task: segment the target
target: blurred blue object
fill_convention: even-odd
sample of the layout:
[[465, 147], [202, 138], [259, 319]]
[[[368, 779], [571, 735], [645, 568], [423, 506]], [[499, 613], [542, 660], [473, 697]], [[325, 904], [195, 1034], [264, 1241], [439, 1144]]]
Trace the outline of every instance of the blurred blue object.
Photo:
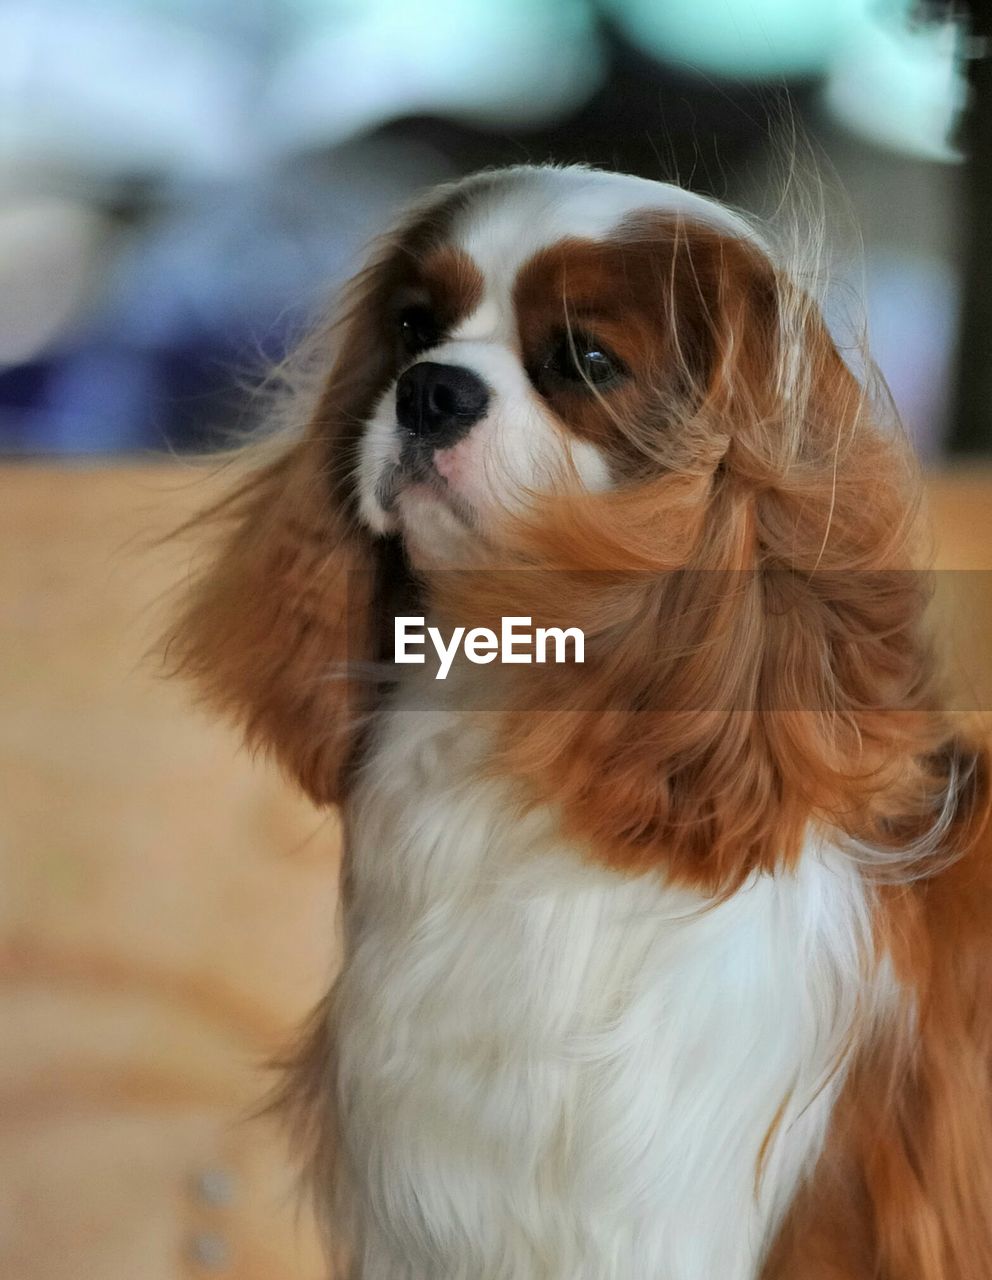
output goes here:
[[[91, 181], [107, 182], [134, 175], [153, 179], [181, 173], [201, 177], [231, 177], [254, 161], [253, 133], [244, 129], [246, 107], [257, 92], [257, 68], [246, 41], [237, 41], [237, 24], [230, 33], [182, 20], [175, 5], [26, 0], [8, 0], [0, 6], [0, 104], [0, 162], [16, 177], [61, 172]], [[203, 15], [236, 14], [236, 5], [203, 4]]]
[[949, 262], [890, 250], [881, 252], [867, 263], [866, 296], [871, 348], [874, 359], [884, 372], [901, 416], [920, 454], [928, 460], [938, 456], [948, 428], [951, 369], [957, 338], [960, 299], [958, 281]]
[[581, 103], [598, 84], [604, 71], [594, 13], [587, 0], [372, 0], [357, 4], [333, 0], [201, 0], [116, 0], [6, 0], [0, 6], [4, 38], [0, 45], [0, 162], [15, 172], [60, 169], [104, 182], [131, 176], [228, 180], [269, 164], [288, 149], [335, 145], [390, 119], [413, 113], [452, 114], [499, 124], [534, 124], [556, 117]]
[[314, 2], [309, 3], [310, 19], [274, 68], [263, 112], [274, 148], [336, 142], [400, 115], [440, 114], [495, 128], [534, 126], [558, 118], [583, 103], [601, 82], [605, 68], [594, 12], [586, 0], [376, 0], [356, 6]]
[[244, 410], [243, 387], [282, 354], [303, 326], [326, 307], [370, 239], [423, 184], [450, 176], [442, 160], [426, 149], [407, 149], [400, 157], [390, 145], [368, 143], [329, 156], [323, 166], [285, 165], [262, 181], [228, 186], [172, 186], [163, 191], [163, 202], [135, 226], [119, 231], [115, 254], [103, 272], [87, 314], [26, 365], [0, 372], [0, 431], [7, 450], [94, 452], [143, 448], [214, 446]]
[[[733, 200], [740, 171], [768, 140], [768, 122], [749, 99], [759, 81], [817, 77], [833, 118], [882, 145], [930, 159], [954, 155], [945, 138], [959, 98], [952, 31], [912, 33], [904, 21], [909, 0], [695, 0], [101, 0], [0, 0], [0, 450], [86, 452], [209, 445], [245, 412], [242, 384], [283, 351], [307, 319], [320, 309], [397, 207], [428, 184], [498, 160], [598, 160], [665, 178], [664, 155], [691, 180]], [[878, 344], [894, 358], [920, 340], [910, 307], [888, 306]], [[720, 174], [693, 171], [693, 110], [706, 99], [700, 127]]]
[[859, 20], [867, 0], [606, 0], [606, 7], [635, 41], [659, 57], [702, 73], [756, 79], [772, 77], [813, 75], [825, 71], [832, 55]]

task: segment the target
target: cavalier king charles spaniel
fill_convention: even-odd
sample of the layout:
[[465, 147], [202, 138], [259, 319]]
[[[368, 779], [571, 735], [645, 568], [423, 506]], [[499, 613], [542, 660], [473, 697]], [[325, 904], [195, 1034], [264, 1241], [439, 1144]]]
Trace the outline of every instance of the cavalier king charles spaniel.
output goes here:
[[[250, 450], [251, 468], [207, 517], [217, 539], [172, 635], [174, 663], [320, 804], [342, 806], [344, 963], [294, 1056], [285, 1091], [337, 1274], [363, 1280], [981, 1280], [992, 1278], [992, 862], [984, 838], [989, 792], [985, 746], [953, 724], [930, 636], [917, 472], [905, 444], [830, 339], [809, 282], [736, 213], [672, 185], [583, 168], [543, 166], [486, 172], [432, 192], [376, 247], [335, 323], [308, 340], [277, 430]], [[446, 630], [515, 618], [583, 632], [583, 662], [452, 662], [450, 672], [393, 661], [394, 619], [415, 616]]]

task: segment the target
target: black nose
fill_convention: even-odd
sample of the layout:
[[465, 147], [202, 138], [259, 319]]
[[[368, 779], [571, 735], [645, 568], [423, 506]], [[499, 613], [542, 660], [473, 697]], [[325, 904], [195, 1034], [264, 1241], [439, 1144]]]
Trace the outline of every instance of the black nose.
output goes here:
[[411, 366], [399, 378], [396, 389], [396, 411], [399, 424], [412, 437], [434, 449], [450, 446], [467, 433], [485, 414], [489, 401], [489, 391], [485, 383], [467, 368], [424, 361]]

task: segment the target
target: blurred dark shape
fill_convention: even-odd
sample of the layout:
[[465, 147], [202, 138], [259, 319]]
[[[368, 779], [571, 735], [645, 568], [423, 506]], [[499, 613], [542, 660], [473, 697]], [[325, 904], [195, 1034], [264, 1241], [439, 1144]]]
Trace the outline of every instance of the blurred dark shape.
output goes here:
[[967, 158], [963, 200], [964, 243], [963, 286], [955, 389], [956, 393], [948, 444], [952, 453], [972, 454], [992, 451], [992, 255], [989, 242], [992, 225], [992, 4], [987, 0], [970, 0], [956, 5], [949, 0], [930, 0], [927, 9], [965, 15], [965, 42], [969, 94], [960, 125], [961, 144]]

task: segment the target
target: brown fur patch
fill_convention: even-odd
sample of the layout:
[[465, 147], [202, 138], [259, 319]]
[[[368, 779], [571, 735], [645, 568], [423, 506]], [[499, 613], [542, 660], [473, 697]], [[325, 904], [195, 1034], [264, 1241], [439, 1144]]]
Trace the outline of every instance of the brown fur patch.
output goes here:
[[[668, 214], [644, 213], [627, 217], [610, 240], [565, 239], [536, 254], [521, 268], [514, 286], [514, 301], [524, 364], [565, 429], [603, 449], [623, 473], [655, 471], [659, 462], [676, 467], [694, 443], [684, 435], [685, 424], [703, 389], [712, 384], [720, 351], [733, 336], [751, 348], [775, 350], [774, 274], [768, 260], [753, 244]], [[572, 332], [586, 335], [618, 358], [626, 371], [616, 384], [597, 394], [579, 381], [541, 386], [541, 363], [560, 336]], [[740, 326], [739, 304], [746, 293], [748, 329]]]
[[[589, 402], [577, 430], [642, 463], [612, 492], [543, 497], [530, 517], [509, 523], [504, 538], [521, 565], [555, 572], [444, 578], [436, 587], [448, 619], [530, 615], [537, 625], [574, 625], [586, 632], [585, 666], [532, 669], [504, 718], [500, 765], [535, 800], [557, 806], [565, 834], [612, 868], [637, 872], [657, 867], [684, 884], [710, 892], [729, 892], [754, 871], [792, 865], [812, 820], [887, 849], [898, 849], [937, 819], [952, 768], [943, 745], [951, 739], [924, 619], [928, 593], [915, 568], [918, 477], [904, 442], [876, 425], [861, 390], [839, 357], [815, 307], [750, 244], [665, 220], [630, 224], [619, 246], [561, 245], [536, 259], [517, 282], [525, 343], [552, 322], [559, 300], [538, 298], [565, 284], [578, 305], [591, 306], [614, 272], [612, 298], [623, 297], [623, 265], [634, 292], [612, 339], [632, 371], [630, 421], [619, 439], [614, 418]], [[658, 384], [640, 368], [666, 368], [676, 347], [687, 382], [677, 402], [662, 388], [657, 406], [648, 403]], [[587, 575], [590, 569], [611, 575], [600, 591]], [[562, 418], [576, 430], [576, 412]]]
[[763, 1280], [985, 1280], [992, 1272], [992, 909], [992, 840], [988, 826], [988, 778], [984, 747], [978, 747], [980, 764], [960, 821], [949, 839], [965, 854], [935, 877], [880, 891], [877, 930], [880, 945], [891, 953], [904, 1000], [902, 1011], [858, 1052], [834, 1115], [827, 1144], [815, 1172], [795, 1200], [762, 1273]]

